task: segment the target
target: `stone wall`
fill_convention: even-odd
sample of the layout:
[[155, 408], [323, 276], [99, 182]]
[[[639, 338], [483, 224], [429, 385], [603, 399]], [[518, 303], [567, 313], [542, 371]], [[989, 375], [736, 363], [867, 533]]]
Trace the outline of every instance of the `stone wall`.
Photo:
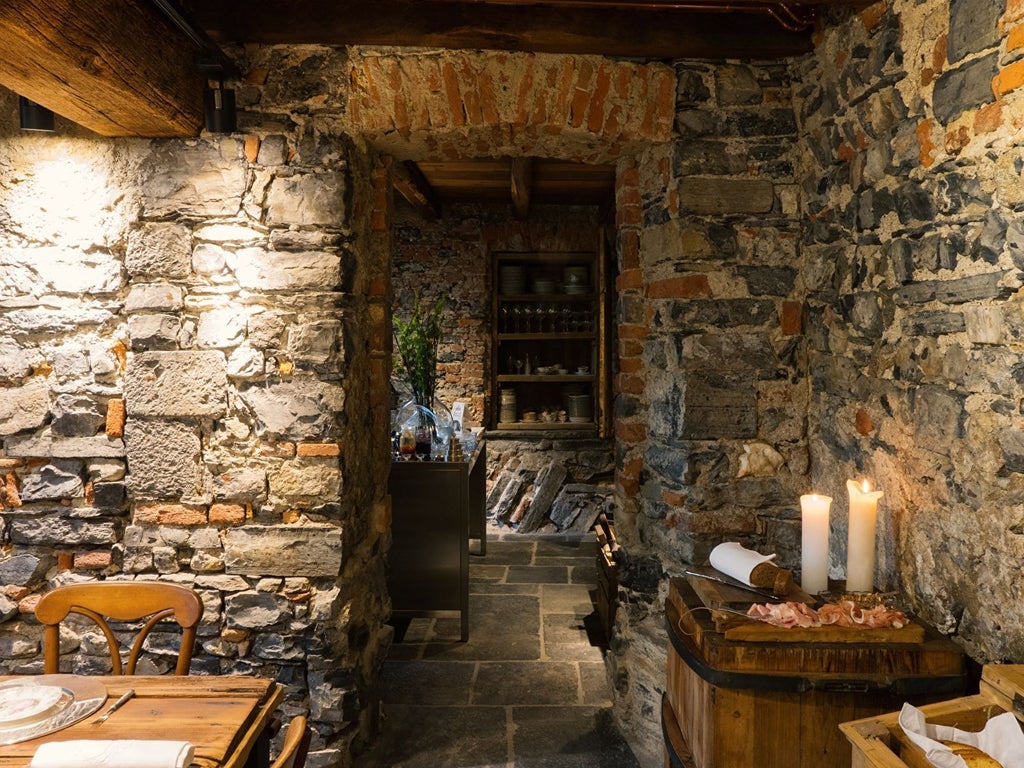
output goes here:
[[799, 565], [799, 495], [808, 484], [808, 450], [804, 432], [808, 392], [801, 327], [801, 278], [797, 266], [800, 226], [793, 168], [796, 132], [787, 65], [679, 62], [677, 69], [676, 143], [651, 149], [620, 174], [617, 198], [620, 268], [617, 311], [619, 368], [616, 384], [617, 535], [626, 548], [612, 666], [619, 694], [618, 707], [647, 763], [656, 764], [660, 748], [659, 703], [664, 684], [665, 637], [662, 606], [667, 586], [664, 574], [678, 574], [685, 563], [704, 562], [713, 545], [735, 539], [762, 550], [778, 552], [781, 566]]
[[[513, 218], [511, 206], [458, 204], [445, 207], [443, 219], [428, 221], [402, 204], [396, 207], [392, 272], [395, 315], [402, 316], [403, 308], [411, 306], [417, 290], [429, 304], [443, 297], [445, 301], [443, 320], [445, 334], [440, 346], [437, 397], [450, 408], [456, 402], [466, 403], [466, 424], [487, 425], [493, 406], [489, 401], [488, 382], [491, 362], [491, 294], [493, 282], [490, 260], [493, 251], [596, 251], [600, 224], [597, 208], [562, 206], [532, 206], [529, 220], [518, 221]], [[408, 387], [397, 376], [392, 380], [396, 391], [408, 392]]]
[[[814, 383], [811, 409], [812, 463], [815, 486], [840, 498], [846, 477], [869, 476], [885, 494], [880, 506], [880, 585], [899, 589], [914, 610], [956, 638], [978, 661], [1024, 660], [1024, 607], [1021, 603], [1019, 566], [1024, 554], [1024, 453], [1021, 426], [1021, 290], [1024, 264], [1022, 154], [1024, 8], [1017, 2], [927, 0], [877, 5], [858, 15], [834, 16], [814, 55], [796, 65], [797, 113], [805, 152], [800, 170], [806, 221], [803, 245], [809, 312], [809, 369]], [[845, 499], [837, 498], [833, 543], [833, 573], [844, 568]]]
[[[308, 711], [316, 731], [309, 765], [345, 765], [352, 741], [365, 737], [374, 710], [372, 683], [389, 638], [382, 558], [388, 411], [386, 384], [389, 374], [387, 209], [376, 199], [373, 158], [342, 131], [346, 55], [340, 51], [265, 48], [245, 51], [239, 134], [180, 141], [102, 140], [64, 123], [56, 136], [28, 135], [0, 117], [0, 411], [0, 538], [0, 673], [40, 671], [40, 632], [31, 613], [37, 594], [62, 583], [88, 579], [159, 579], [186, 584], [201, 592], [206, 608], [193, 670], [274, 677], [286, 685], [285, 716]], [[99, 672], [103, 663], [84, 637], [69, 646], [65, 664], [74, 671]], [[0, 115], [16, 115], [13, 94], [0, 94]]]

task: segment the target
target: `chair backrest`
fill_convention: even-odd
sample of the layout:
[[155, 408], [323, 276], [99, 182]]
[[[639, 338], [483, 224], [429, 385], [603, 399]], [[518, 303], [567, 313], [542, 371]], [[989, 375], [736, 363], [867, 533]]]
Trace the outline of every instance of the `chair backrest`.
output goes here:
[[287, 730], [281, 752], [272, 764], [270, 768], [304, 768], [311, 734], [307, 725], [307, 718], [303, 716], [297, 716], [292, 719]]
[[[120, 582], [93, 582], [60, 586], [42, 596], [35, 609], [36, 617], [44, 626], [44, 672], [48, 674], [58, 673], [60, 649], [59, 634], [60, 623], [71, 613], [85, 616], [92, 620], [105, 635], [110, 651], [113, 675], [134, 674], [145, 640], [160, 620], [172, 617], [183, 630], [175, 671], [176, 675], [188, 675], [198, 625], [203, 613], [203, 604], [198, 594], [185, 586], [159, 582]], [[145, 618], [146, 622], [138, 632], [132, 645], [126, 667], [122, 666], [119, 643], [108, 621], [137, 621]]]

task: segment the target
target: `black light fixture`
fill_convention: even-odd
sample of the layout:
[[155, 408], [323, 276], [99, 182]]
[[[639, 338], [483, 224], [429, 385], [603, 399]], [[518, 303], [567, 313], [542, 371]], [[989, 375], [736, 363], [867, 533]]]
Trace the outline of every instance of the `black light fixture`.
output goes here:
[[225, 88], [222, 80], [218, 80], [216, 86], [208, 86], [204, 92], [204, 104], [205, 126], [206, 130], [215, 133], [231, 133], [237, 130], [237, 116], [234, 90]]
[[51, 110], [23, 96], [19, 96], [19, 108], [20, 128], [23, 130], [49, 132], [55, 131], [55, 116]]

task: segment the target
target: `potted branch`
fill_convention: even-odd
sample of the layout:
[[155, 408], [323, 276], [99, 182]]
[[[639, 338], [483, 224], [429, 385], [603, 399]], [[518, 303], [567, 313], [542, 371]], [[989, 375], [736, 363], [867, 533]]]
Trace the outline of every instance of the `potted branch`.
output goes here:
[[417, 290], [414, 296], [413, 305], [407, 319], [395, 316], [393, 320], [394, 336], [399, 359], [396, 373], [408, 384], [413, 393], [413, 400], [399, 410], [395, 426], [397, 432], [412, 432], [415, 438], [415, 453], [422, 458], [435, 454], [443, 454], [448, 440], [453, 433], [452, 418], [448, 409], [435, 398], [438, 350], [443, 333], [442, 318], [445, 302], [443, 296], [431, 304], [426, 304]]

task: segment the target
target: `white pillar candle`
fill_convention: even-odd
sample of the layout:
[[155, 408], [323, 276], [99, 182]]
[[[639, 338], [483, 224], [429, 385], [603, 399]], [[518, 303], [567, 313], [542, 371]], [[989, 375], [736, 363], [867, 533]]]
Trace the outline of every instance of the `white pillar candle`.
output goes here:
[[866, 479], [861, 487], [855, 481], [847, 480], [849, 496], [849, 514], [846, 589], [852, 592], [869, 592], [874, 590], [875, 548], [878, 500], [884, 495], [879, 491], [870, 491]]
[[817, 494], [807, 494], [800, 497], [802, 516], [801, 585], [804, 590], [813, 595], [828, 590], [829, 550], [829, 526], [831, 497]]

